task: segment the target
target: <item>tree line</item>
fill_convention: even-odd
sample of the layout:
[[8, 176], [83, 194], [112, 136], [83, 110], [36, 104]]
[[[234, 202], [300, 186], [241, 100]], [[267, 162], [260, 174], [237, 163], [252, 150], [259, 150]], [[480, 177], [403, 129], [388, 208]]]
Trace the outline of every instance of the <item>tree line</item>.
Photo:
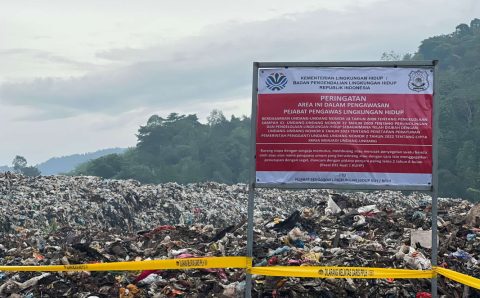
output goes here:
[[127, 179], [132, 178], [144, 183], [160, 183], [174, 181], [180, 183], [215, 181], [231, 184], [248, 180], [249, 143], [250, 137], [250, 119], [246, 117], [240, 118], [233, 116], [228, 121], [221, 111], [213, 110], [207, 120], [206, 124], [200, 123], [198, 118], [195, 114], [187, 115], [172, 113], [165, 118], [153, 114], [144, 126], [139, 127], [136, 147], [128, 149], [124, 154], [110, 154], [81, 165], [74, 170], [72, 174], [79, 175], [94, 175], [106, 178], [121, 179]]

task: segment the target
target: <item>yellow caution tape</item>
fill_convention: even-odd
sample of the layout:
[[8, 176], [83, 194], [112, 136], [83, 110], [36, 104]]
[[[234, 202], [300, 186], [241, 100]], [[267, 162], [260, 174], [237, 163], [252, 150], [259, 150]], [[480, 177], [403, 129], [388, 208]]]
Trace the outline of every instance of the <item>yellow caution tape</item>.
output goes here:
[[33, 266], [0, 266], [0, 271], [126, 271], [149, 270], [186, 269], [203, 268], [207, 269], [212, 268], [230, 268], [247, 269], [248, 273], [259, 275], [273, 276], [292, 277], [327, 278], [360, 278], [381, 279], [385, 278], [408, 279], [428, 279], [436, 277], [437, 273], [442, 275], [450, 279], [480, 290], [480, 279], [476, 278], [444, 268], [437, 267], [433, 270], [417, 270], [363, 267], [334, 267], [312, 266], [284, 266], [262, 267], [251, 267], [252, 258], [247, 257], [237, 256], [235, 257], [213, 257], [158, 260], [123, 262], [63, 265]]
[[439, 274], [444, 276], [450, 279], [458, 282], [471, 287], [478, 289], [480, 289], [480, 279], [470, 276], [451, 270], [440, 267], [436, 267], [434, 270]]
[[302, 277], [321, 278], [370, 278], [374, 279], [379, 278], [432, 278], [435, 276], [435, 272], [431, 270], [419, 270], [397, 269], [380, 268], [360, 267], [331, 267], [309, 266], [302, 266], [298, 267], [288, 266], [277, 266], [273, 267], [253, 267], [246, 270], [252, 274], [272, 276]]
[[216, 257], [194, 258], [175, 259], [163, 260], [153, 260], [141, 261], [104, 263], [86, 264], [60, 265], [36, 266], [0, 266], [0, 271], [124, 271], [174, 269], [212, 268], [246, 268], [251, 262], [250, 258], [238, 256], [239, 257]]

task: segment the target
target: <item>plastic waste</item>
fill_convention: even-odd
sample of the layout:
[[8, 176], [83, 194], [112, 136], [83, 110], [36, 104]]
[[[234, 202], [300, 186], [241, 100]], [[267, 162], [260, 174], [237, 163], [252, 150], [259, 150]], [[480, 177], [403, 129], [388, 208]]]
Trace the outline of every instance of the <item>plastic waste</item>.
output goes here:
[[432, 297], [431, 293], [425, 292], [421, 292], [417, 293], [415, 297], [418, 298], [430, 298]]
[[476, 234], [467, 234], [466, 239], [467, 237], [467, 241], [471, 241], [475, 240], [476, 236]]
[[377, 213], [381, 211], [375, 206], [377, 205], [367, 205], [365, 206], [359, 207], [357, 210], [357, 212], [361, 214], [364, 213]]
[[458, 250], [450, 254], [451, 257], [459, 258], [460, 259], [467, 260], [471, 259], [472, 256], [467, 252], [463, 250], [459, 249], [456, 249]]
[[332, 198], [329, 198], [327, 202], [327, 206], [325, 209], [325, 215], [329, 216], [330, 215], [334, 215], [340, 213], [341, 211], [340, 207], [338, 206]]
[[268, 253], [267, 256], [270, 257], [275, 255], [279, 255], [287, 252], [291, 250], [292, 249], [288, 246], [282, 246], [284, 247], [280, 247]]

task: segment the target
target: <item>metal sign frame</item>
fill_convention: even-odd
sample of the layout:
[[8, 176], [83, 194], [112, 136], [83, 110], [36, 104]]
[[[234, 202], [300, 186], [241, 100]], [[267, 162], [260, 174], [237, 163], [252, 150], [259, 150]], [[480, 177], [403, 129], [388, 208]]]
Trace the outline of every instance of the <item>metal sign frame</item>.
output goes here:
[[[251, 121], [250, 158], [248, 209], [247, 242], [247, 257], [253, 257], [253, 224], [255, 192], [255, 188], [305, 189], [319, 188], [326, 189], [351, 190], [395, 190], [418, 191], [427, 191], [431, 193], [432, 197], [432, 251], [431, 260], [432, 266], [436, 266], [438, 250], [437, 219], [438, 173], [438, 129], [439, 125], [438, 120], [439, 111], [438, 106], [438, 60], [430, 61], [380, 61], [360, 62], [253, 62], [252, 100]], [[433, 92], [432, 96], [433, 100], [432, 131], [432, 185], [428, 186], [378, 185], [355, 185], [320, 183], [304, 183], [260, 184], [256, 184], [256, 142], [257, 120], [258, 84], [258, 77], [260, 68], [289, 68], [291, 67], [300, 68], [341, 67], [345, 68], [354, 67], [417, 68], [433, 69]], [[251, 281], [251, 275], [247, 273], [246, 282], [245, 297], [251, 297], [252, 284]], [[432, 293], [433, 297], [437, 297], [437, 278], [432, 278]]]

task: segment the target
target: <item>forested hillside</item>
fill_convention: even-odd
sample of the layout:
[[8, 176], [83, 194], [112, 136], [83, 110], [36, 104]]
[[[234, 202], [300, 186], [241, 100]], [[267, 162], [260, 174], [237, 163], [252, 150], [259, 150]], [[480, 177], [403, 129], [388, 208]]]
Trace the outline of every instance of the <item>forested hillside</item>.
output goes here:
[[473, 19], [470, 24], [460, 24], [453, 33], [429, 38], [422, 42], [417, 53], [405, 59], [422, 60], [438, 59], [440, 68], [439, 77], [440, 120], [439, 147], [439, 176], [440, 192], [442, 196], [464, 197], [476, 200], [480, 199], [480, 146], [480, 19]]
[[233, 116], [228, 121], [221, 112], [214, 109], [208, 118], [208, 124], [200, 123], [196, 115], [183, 115], [172, 113], [165, 119], [157, 115], [151, 116], [145, 126], [141, 126], [137, 134], [138, 140], [136, 148], [130, 149], [122, 155], [113, 154], [102, 157], [80, 166], [75, 170], [74, 174], [96, 175], [106, 178], [116, 178], [120, 179], [133, 178], [145, 183], [156, 183], [174, 181], [181, 183], [208, 181], [215, 181], [227, 183], [246, 182], [248, 178], [248, 171], [250, 128], [250, 118], [238, 118]]
[[[158, 182], [176, 181], [180, 183], [204, 181], [210, 180], [227, 183], [246, 182], [248, 178], [248, 160], [250, 129], [250, 119], [233, 117], [228, 121], [220, 111], [213, 111], [206, 124], [199, 123], [196, 115], [187, 115], [171, 114], [165, 119], [155, 115], [151, 116], [146, 125], [139, 128], [137, 146], [121, 155], [112, 154], [79, 166], [74, 174], [98, 175], [107, 178], [133, 178], [143, 182]], [[417, 53], [405, 56], [404, 60], [429, 60], [436, 59], [440, 60], [439, 85], [440, 122], [439, 155], [440, 162], [439, 179], [441, 196], [460, 197], [479, 200], [480, 196], [480, 72], [480, 19], [473, 19], [469, 25], [460, 24], [453, 33], [429, 38], [421, 42]]]

